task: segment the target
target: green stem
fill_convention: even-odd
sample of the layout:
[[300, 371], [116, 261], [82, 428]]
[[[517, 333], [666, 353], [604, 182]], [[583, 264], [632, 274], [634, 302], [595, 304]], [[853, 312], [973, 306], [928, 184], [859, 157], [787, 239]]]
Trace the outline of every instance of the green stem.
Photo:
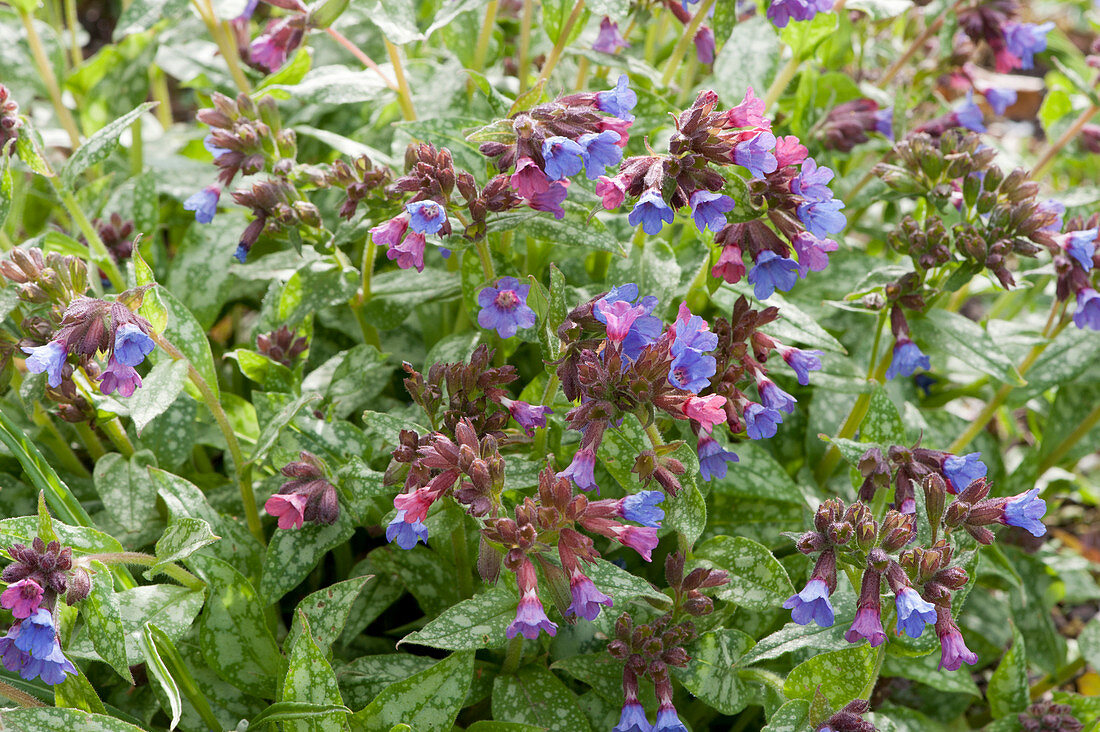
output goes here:
[[766, 109], [771, 108], [780, 98], [795, 75], [801, 62], [792, 48], [792, 57], [787, 61], [773, 81], [766, 94], [763, 101]]
[[546, 83], [559, 60], [574, 26], [578, 20], [585, 7], [585, 0], [577, 0], [570, 14], [564, 24], [554, 46], [543, 67], [536, 85]]
[[661, 82], [662, 86], [668, 87], [673, 77], [680, 66], [688, 47], [692, 42], [696, 33], [710, 10], [715, 5], [715, 0], [703, 0], [698, 10], [687, 25], [686, 23], [684, 30], [671, 55], [667, 62]]
[[1098, 404], [1075, 428], [1066, 438], [1062, 440], [1046, 458], [1040, 463], [1039, 474], [1042, 475], [1047, 470], [1059, 463], [1072, 448], [1093, 429], [1100, 420], [1100, 404]]
[[192, 0], [192, 3], [206, 26], [210, 35], [218, 46], [222, 56], [224, 58], [231, 76], [239, 91], [245, 94], [250, 94], [252, 90], [250, 82], [241, 67], [236, 43], [226, 31], [226, 25], [219, 21], [210, 0]]
[[492, 33], [495, 27], [499, 4], [499, 0], [490, 0], [487, 4], [483, 23], [475, 49], [471, 68], [475, 71], [481, 73], [484, 68]]
[[121, 273], [95, 228], [84, 213], [72, 193], [59, 187], [53, 178], [49, 178], [50, 183], [61, 200], [68, 212], [88, 243], [89, 249], [97, 265], [103, 269], [116, 292], [121, 294], [126, 288], [126, 283]]
[[882, 644], [875, 650], [876, 654], [875, 665], [870, 680], [863, 690], [860, 698], [869, 700], [874, 690], [880, 675], [885, 656], [886, 644]]
[[82, 49], [79, 45], [78, 36], [78, 24], [76, 0], [64, 0], [65, 21], [69, 31], [70, 37], [70, 52], [73, 68], [79, 67], [83, 61]]
[[957, 0], [949, 11], [941, 14], [917, 36], [907, 49], [887, 70], [877, 83], [878, 87], [883, 88], [894, 78], [901, 69], [905, 67], [916, 52], [921, 49], [930, 37], [937, 32], [942, 25], [947, 16], [954, 16], [954, 11], [962, 4], [963, 0]]
[[1032, 686], [1029, 691], [1029, 696], [1032, 701], [1035, 701], [1042, 697], [1045, 693], [1066, 683], [1073, 678], [1084, 669], [1086, 662], [1083, 656], [1078, 658], [1059, 671], [1054, 675], [1046, 675]]
[[412, 121], [416, 119], [416, 114], [412, 99], [411, 92], [402, 63], [398, 47], [385, 38], [385, 45], [390, 61], [393, 66], [398, 88], [398, 99], [405, 121]]
[[487, 242], [484, 238], [477, 242], [476, 247], [481, 263], [486, 282], [492, 282], [495, 278], [495, 272]]
[[80, 146], [80, 133], [75, 119], [70, 111], [63, 103], [61, 89], [41, 40], [34, 26], [34, 20], [31, 14], [20, 11], [20, 16], [27, 34], [28, 44], [41, 79], [45, 85], [60, 123], [68, 135], [73, 151]]
[[502, 674], [510, 675], [515, 673], [518, 668], [522, 658], [523, 638], [520, 634], [509, 640], [501, 670]]
[[205, 727], [214, 730], [221, 729], [223, 725], [217, 718], [209, 704], [205, 694], [197, 685], [186, 662], [179, 652], [171, 642], [156, 642], [161, 640], [154, 635], [155, 646], [162, 660], [168, 668], [175, 681], [203, 721]]
[[[152, 567], [160, 561], [156, 556], [139, 552], [106, 552], [86, 555], [85, 561], [99, 561], [106, 565], [131, 565]], [[172, 563], [164, 563], [157, 569], [187, 588], [196, 591], [201, 591], [205, 588], [206, 583], [179, 565]]]
[[[69, 471], [90, 479], [91, 475], [71, 447], [69, 443], [54, 424], [48, 413], [44, 410], [39, 402], [35, 402], [31, 418], [35, 423], [43, 428], [52, 440], [56, 454], [54, 455]], [[42, 435], [41, 439], [45, 439], [47, 435]]]
[[451, 533], [451, 545], [457, 578], [457, 585], [462, 600], [471, 597], [473, 593], [473, 585], [467, 543], [467, 535], [465, 523], [465, 513], [456, 502], [455, 509], [459, 517], [458, 525]]
[[524, 4], [520, 31], [517, 72], [520, 94], [528, 89], [527, 81], [530, 58], [531, 32], [533, 17], [534, 0], [524, 0]]
[[135, 449], [127, 434], [121, 425], [120, 421], [115, 417], [100, 424], [100, 428], [112, 443], [124, 457], [128, 458], [134, 454]]
[[130, 155], [131, 175], [135, 177], [140, 175], [143, 171], [144, 167], [144, 156], [142, 126], [143, 121], [140, 117], [131, 124], [131, 133], [132, 137], [130, 151]]
[[16, 703], [25, 708], [40, 707], [48, 706], [37, 698], [4, 682], [0, 681], [0, 696], [4, 697]]

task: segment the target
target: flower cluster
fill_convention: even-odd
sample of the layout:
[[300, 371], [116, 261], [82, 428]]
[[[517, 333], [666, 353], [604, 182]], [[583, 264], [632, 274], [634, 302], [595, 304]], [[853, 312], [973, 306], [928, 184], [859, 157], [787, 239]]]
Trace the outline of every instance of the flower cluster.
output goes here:
[[256, 344], [258, 352], [279, 363], [289, 368], [294, 368], [309, 347], [308, 339], [303, 335], [298, 335], [286, 325], [282, 325], [278, 330], [258, 335], [256, 339]]
[[299, 460], [287, 464], [281, 471], [290, 480], [282, 484], [278, 492], [269, 497], [263, 506], [267, 513], [278, 518], [278, 529], [302, 528], [304, 521], [319, 524], [333, 524], [338, 519], [340, 510], [336, 487], [327, 480], [324, 465], [317, 457], [306, 451], [300, 451]]
[[[991, 544], [995, 536], [986, 526], [996, 524], [1024, 527], [1038, 537], [1046, 531], [1039, 519], [1045, 512], [1045, 502], [1037, 498], [1038, 488], [1006, 498], [988, 498], [989, 486], [984, 478], [975, 478], [948, 504], [949, 486], [938, 473], [927, 473], [921, 482], [932, 538], [926, 546], [908, 546], [916, 539], [916, 515], [893, 509], [887, 512], [880, 525], [862, 500], [846, 508], [838, 498], [824, 502], [814, 516], [814, 529], [801, 536], [795, 544], [801, 553], [818, 555], [806, 587], [783, 603], [797, 624], [833, 625], [834, 611], [829, 598], [836, 589], [838, 561], [862, 573], [856, 615], [844, 638], [853, 644], [865, 638], [874, 647], [886, 642], [881, 603], [883, 581], [894, 596], [896, 632], [917, 639], [928, 624], [933, 624], [941, 644], [940, 669], [957, 670], [963, 662], [973, 665], [978, 657], [967, 648], [952, 615], [952, 593], [964, 587], [970, 579], [959, 562], [952, 563], [956, 550], [950, 534], [961, 527], [982, 544]], [[976, 472], [973, 460], [962, 458], [949, 469], [954, 477]]]
[[46, 542], [36, 537], [29, 548], [21, 543], [8, 547], [7, 553], [13, 560], [0, 575], [7, 587], [0, 595], [0, 607], [10, 610], [16, 621], [0, 639], [0, 660], [8, 671], [19, 674], [25, 680], [40, 679], [50, 685], [62, 683], [67, 675], [77, 673], [76, 668], [62, 652], [54, 611], [58, 598], [63, 596], [67, 604], [75, 604], [87, 596], [91, 588], [91, 577], [85, 569], [74, 566], [71, 549], [60, 545], [57, 541]]
[[1045, 50], [1047, 44], [1046, 35], [1055, 27], [1053, 22], [1039, 24], [1023, 23], [1016, 20], [1019, 8], [1016, 0], [1001, 0], [997, 2], [976, 1], [966, 4], [957, 11], [959, 27], [973, 43], [978, 44], [984, 41], [994, 53], [997, 71], [1003, 73], [1018, 69], [1028, 70], [1034, 68], [1034, 57]]
[[[665, 575], [673, 595], [673, 610], [648, 623], [636, 623], [629, 614], [623, 613], [616, 622], [614, 638], [608, 643], [608, 653], [623, 664], [623, 685], [624, 701], [619, 722], [612, 732], [686, 732], [673, 703], [673, 690], [669, 667], [683, 668], [691, 659], [684, 647], [698, 636], [691, 618], [711, 614], [714, 602], [701, 591], [721, 586], [729, 582], [725, 571], [697, 568], [684, 575], [685, 556], [679, 552], [668, 555], [665, 564]], [[645, 710], [638, 697], [638, 681], [647, 676], [654, 684], [659, 704], [655, 724], [650, 725]]]
[[835, 0], [771, 0], [767, 10], [767, 16], [778, 28], [784, 28], [792, 20], [798, 22], [812, 20], [818, 13], [831, 11], [834, 5]]
[[893, 107], [882, 108], [873, 99], [859, 98], [838, 105], [829, 111], [820, 125], [819, 138], [825, 148], [850, 153], [856, 145], [864, 143], [870, 139], [867, 133], [875, 132], [890, 140], [894, 140], [893, 125]]
[[1096, 288], [1096, 277], [1098, 270], [1096, 264], [1096, 244], [1100, 227], [1100, 216], [1093, 214], [1086, 222], [1076, 217], [1066, 223], [1067, 232], [1054, 236], [1059, 250], [1054, 256], [1054, 265], [1057, 275], [1056, 294], [1059, 300], [1066, 301], [1072, 293], [1075, 297], [1076, 307], [1073, 317], [1074, 325], [1080, 329], [1100, 330], [1100, 295]]

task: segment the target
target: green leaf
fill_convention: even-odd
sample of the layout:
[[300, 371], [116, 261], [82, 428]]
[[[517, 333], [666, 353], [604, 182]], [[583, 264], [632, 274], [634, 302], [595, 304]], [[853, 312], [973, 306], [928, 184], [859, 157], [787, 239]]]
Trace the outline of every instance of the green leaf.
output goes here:
[[786, 570], [765, 546], [746, 538], [737, 536], [718, 536], [708, 540], [697, 548], [695, 554], [713, 566], [728, 571], [731, 581], [714, 592], [717, 598], [731, 602], [750, 610], [766, 611], [781, 606], [795, 591]]
[[472, 679], [474, 656], [473, 651], [458, 651], [425, 670], [387, 687], [366, 707], [348, 720], [352, 731], [372, 732], [404, 722], [418, 732], [446, 732], [450, 730], [466, 698]]
[[69, 707], [95, 714], [104, 714], [106, 710], [95, 689], [82, 671], [78, 669], [76, 673], [67, 675], [61, 683], [54, 685], [54, 705], [58, 707]]
[[366, 344], [361, 344], [340, 355], [342, 359], [333, 371], [325, 392], [326, 398], [331, 404], [337, 416], [345, 417], [371, 404], [379, 393], [386, 387], [394, 367], [387, 363], [387, 354], [380, 353], [378, 349]]
[[533, 725], [554, 732], [591, 732], [589, 721], [580, 707], [577, 696], [553, 673], [540, 665], [523, 666], [515, 675], [502, 674], [495, 679], [492, 694], [492, 715], [495, 720]]
[[994, 340], [980, 325], [961, 315], [940, 309], [932, 309], [922, 318], [910, 318], [910, 326], [915, 340], [927, 346], [932, 353], [944, 356], [954, 356], [963, 360], [970, 366], [1003, 382], [1021, 387], [1027, 383], [1020, 375], [1011, 359], [1006, 356]]
[[134, 0], [120, 15], [113, 34], [116, 39], [129, 35], [143, 32], [149, 30], [162, 21], [169, 21], [182, 15], [188, 8], [187, 0]]
[[124, 679], [133, 684], [133, 679], [126, 650], [125, 630], [119, 605], [114, 592], [112, 577], [107, 567], [99, 562], [93, 561], [90, 566], [94, 573], [91, 589], [88, 596], [80, 606], [80, 610], [96, 653]]
[[661, 303], [673, 302], [679, 288], [681, 276], [681, 269], [672, 250], [665, 242], [648, 237], [643, 247], [632, 246], [627, 257], [613, 259], [608, 276], [609, 281], [624, 281], [636, 283], [642, 293], [656, 296]]
[[[161, 584], [142, 586], [116, 593], [113, 600], [118, 606], [125, 634], [127, 665], [132, 666], [143, 662], [139, 641], [145, 624], [150, 621], [159, 628], [174, 642], [180, 639], [192, 626], [195, 618], [203, 607], [204, 594], [177, 585]], [[82, 637], [79, 632], [69, 650], [78, 657], [94, 658], [94, 643]]]
[[1013, 638], [1012, 645], [1004, 655], [990, 678], [987, 696], [992, 714], [995, 719], [1018, 713], [1025, 710], [1030, 703], [1027, 667], [1027, 656], [1023, 637], [1017, 627], [1013, 626]]
[[131, 535], [141, 535], [150, 525], [159, 522], [156, 510], [156, 489], [147, 472], [148, 467], [156, 461], [149, 451], [140, 451], [128, 460], [118, 453], [107, 453], [96, 464], [94, 474], [95, 488], [106, 506], [110, 506], [110, 518]]
[[670, 598], [657, 590], [650, 582], [629, 572], [606, 560], [599, 558], [595, 563], [585, 565], [583, 569], [585, 573], [601, 591], [613, 598], [616, 607], [620, 607], [629, 601], [639, 597], [665, 604], [671, 604]]
[[73, 182], [87, 169], [106, 160], [118, 144], [121, 133], [146, 112], [156, 106], [158, 102], [146, 102], [106, 125], [91, 136], [71, 155], [62, 170], [61, 177], [66, 186], [72, 186]]
[[[55, 520], [52, 524], [59, 541], [65, 546], [72, 548], [74, 555], [119, 552], [124, 551], [123, 546], [111, 536], [95, 529], [70, 526]], [[38, 535], [39, 531], [38, 516], [25, 516], [0, 520], [0, 545], [7, 546], [16, 543], [21, 543], [29, 546]]]
[[893, 445], [902, 445], [906, 443], [906, 437], [900, 414], [884, 387], [877, 387], [873, 393], [865, 416], [860, 425], [860, 439], [865, 442], [873, 442], [885, 447]]
[[786, 27], [781, 30], [780, 37], [792, 50], [797, 58], [802, 59], [808, 58], [818, 46], [829, 37], [835, 33], [838, 26], [838, 14], [831, 12], [816, 14], [810, 21], [797, 21], [788, 23]]
[[178, 724], [182, 715], [182, 700], [178, 686], [161, 658], [156, 646], [155, 639], [152, 628], [148, 622], [143, 626], [142, 633], [138, 639], [140, 648], [145, 661], [146, 669], [155, 680], [168, 699], [169, 703], [171, 718], [169, 729], [174, 729]]
[[474, 723], [467, 728], [467, 732], [543, 732], [543, 727], [512, 722], [503, 722], [488, 720], [481, 720]]
[[854, 699], [859, 698], [869, 683], [874, 672], [876, 654], [884, 652], [882, 648], [876, 650], [867, 645], [859, 645], [815, 656], [795, 667], [787, 677], [784, 686], [784, 694], [789, 698], [813, 699], [816, 690], [820, 687], [822, 692], [834, 708], [840, 708]]
[[[158, 333], [163, 333], [167, 327], [168, 317], [167, 311], [158, 293], [158, 288], [155, 287], [145, 292], [138, 313], [149, 321], [154, 331]], [[151, 267], [144, 259], [139, 248], [134, 248], [132, 255], [132, 260], [134, 267], [136, 286], [155, 285], [156, 281]]]
[[37, 174], [47, 177], [53, 177], [55, 174], [41, 152], [45, 148], [41, 136], [37, 130], [25, 123], [23, 132], [16, 139], [15, 151], [21, 161]]
[[275, 84], [265, 87], [263, 92], [279, 99], [289, 99], [293, 96], [298, 103], [331, 105], [356, 104], [375, 100], [387, 93], [385, 83], [377, 74], [370, 70], [358, 69], [353, 70], [341, 65], [327, 65], [311, 69], [297, 84]]
[[77, 709], [54, 707], [36, 707], [21, 709], [9, 709], [0, 711], [0, 725], [4, 730], [12, 732], [83, 732], [143, 732], [142, 728], [103, 714], [91, 714]]
[[348, 616], [356, 599], [366, 584], [373, 579], [373, 575], [364, 575], [336, 583], [312, 593], [301, 600], [295, 611], [292, 626], [284, 645], [293, 647], [297, 637], [302, 631], [301, 616], [307, 620], [312, 633], [313, 642], [324, 655], [343, 631]]
[[399, 327], [418, 305], [451, 298], [460, 294], [461, 284], [455, 276], [434, 270], [418, 273], [398, 270], [380, 273], [372, 279], [372, 295], [363, 308], [365, 317], [380, 330], [387, 330]]
[[666, 516], [662, 526], [683, 535], [689, 546], [694, 544], [707, 526], [707, 503], [693, 481], [689, 483], [683, 479], [686, 475], [681, 477], [681, 482], [687, 483], [677, 496], [668, 499]]
[[266, 423], [257, 441], [249, 462], [254, 463], [261, 461], [274, 445], [281, 431], [288, 426], [297, 414], [307, 405], [319, 399], [317, 394], [308, 393], [300, 396], [283, 407], [275, 417]]
[[12, 146], [6, 144], [1, 152], [0, 150], [0, 230], [2, 230], [11, 208], [14, 190], [14, 183], [10, 166], [9, 152]]
[[515, 617], [517, 597], [500, 583], [486, 591], [446, 609], [423, 628], [403, 638], [399, 643], [409, 643], [456, 651], [486, 648], [499, 648], [505, 644], [505, 630]]
[[289, 701], [281, 701], [270, 705], [262, 712], [251, 719], [244, 732], [250, 732], [261, 729], [276, 723], [285, 723], [289, 721], [314, 720], [328, 717], [335, 712], [349, 714], [353, 711], [342, 705], [316, 704], [307, 702]]
[[722, 714], [733, 715], [739, 713], [752, 699], [739, 675], [739, 662], [744, 653], [754, 645], [753, 639], [744, 632], [732, 629], [725, 629], [704, 633], [689, 648], [691, 660], [686, 668], [674, 670], [674, 674], [691, 693]]
[[199, 554], [193, 554], [187, 562], [210, 586], [210, 596], [202, 615], [198, 632], [200, 650], [208, 665], [224, 680], [251, 694], [264, 698], [274, 698], [276, 686], [285, 666], [285, 661], [266, 623], [260, 598], [249, 581], [228, 563]]
[[1078, 636], [1078, 647], [1081, 654], [1089, 665], [1094, 669], [1100, 669], [1100, 614], [1092, 618]]
[[[300, 611], [295, 614], [295, 622], [299, 623], [302, 629], [291, 645], [287, 674], [282, 689], [281, 701], [294, 701], [342, 706], [343, 702], [334, 673], [323, 652], [314, 641], [305, 614]], [[285, 721], [282, 725], [287, 732], [340, 732], [345, 728], [346, 713], [335, 711], [326, 716], [303, 721]]]
[[221, 396], [209, 342], [205, 331], [190, 311], [170, 292], [162, 286], [157, 286], [155, 290], [163, 304], [167, 319], [164, 334], [167, 339], [181, 351], [184, 356], [208, 384], [217, 398]]
[[388, 653], [379, 655], [361, 656], [339, 670], [337, 674], [341, 690], [347, 703], [354, 708], [362, 708], [366, 706], [390, 684], [406, 679], [432, 666], [436, 662], [433, 658], [402, 653]]
[[809, 702], [802, 699], [788, 701], [778, 708], [768, 720], [768, 724], [761, 732], [810, 732], [811, 728], [809, 721]]
[[330, 525], [308, 523], [297, 529], [276, 530], [264, 556], [263, 568], [259, 589], [260, 595], [266, 603], [275, 602], [300, 583], [331, 549], [347, 541], [354, 532], [353, 519], [347, 511], [341, 511], [336, 522]]
[[588, 220], [588, 209], [578, 204], [571, 204], [567, 201], [563, 205], [567, 215], [560, 220], [541, 212], [518, 210], [499, 214], [489, 218], [487, 225], [491, 231], [521, 230], [524, 235], [566, 246], [572, 246], [627, 255], [627, 250], [620, 238], [610, 232], [602, 222], [595, 218]]
[[142, 387], [124, 402], [130, 408], [130, 414], [139, 437], [151, 421], [171, 407], [184, 387], [188, 373], [186, 361], [163, 360], [156, 364], [143, 381]]
[[755, 16], [737, 24], [715, 60], [712, 77], [715, 88], [726, 107], [739, 103], [749, 87], [753, 87], [758, 97], [763, 96], [779, 64], [781, 49], [779, 38], [771, 22], [760, 13]]
[[157, 561], [145, 574], [147, 580], [155, 577], [164, 565], [182, 560], [201, 548], [217, 541], [221, 538], [213, 533], [209, 524], [202, 519], [181, 517], [169, 525], [154, 547]]
[[934, 654], [917, 657], [901, 658], [888, 653], [880, 676], [905, 678], [925, 684], [941, 692], [965, 694], [980, 698], [982, 694], [975, 683], [969, 668], [965, 666], [953, 672], [938, 668], [939, 656]]
[[568, 307], [566, 301], [566, 277], [554, 264], [550, 264], [550, 282], [548, 311], [539, 328], [539, 336], [542, 347], [544, 361], [548, 370], [555, 368], [550, 364], [559, 357], [561, 342], [557, 335], [557, 330], [564, 321], [568, 313]]

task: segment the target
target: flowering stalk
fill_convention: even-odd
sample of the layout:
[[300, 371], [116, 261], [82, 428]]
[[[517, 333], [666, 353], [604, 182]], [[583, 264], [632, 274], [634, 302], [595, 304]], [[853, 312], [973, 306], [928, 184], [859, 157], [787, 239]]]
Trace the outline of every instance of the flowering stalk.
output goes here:
[[247, 94], [252, 93], [251, 85], [241, 67], [237, 47], [225, 32], [225, 27], [220, 24], [210, 0], [192, 0], [192, 4], [207, 28], [212, 38], [218, 46], [220, 52], [236, 85], [241, 92]]
[[400, 56], [400, 51], [390, 40], [384, 39], [388, 55], [394, 70], [397, 83], [399, 104], [406, 121], [412, 121], [416, 119], [416, 113], [413, 105], [410, 88], [404, 70]]
[[399, 90], [397, 84], [387, 76], [377, 64], [357, 46], [353, 43], [345, 36], [331, 26], [325, 28], [326, 33], [347, 50], [358, 60], [377, 74], [386, 86], [397, 93]]
[[689, 23], [685, 27], [683, 33], [668, 60], [661, 82], [662, 86], [666, 87], [670, 85], [672, 79], [679, 67], [688, 48], [710, 10], [715, 5], [715, 0], [703, 0], [699, 8]]
[[1031, 179], [1036, 181], [1040, 180], [1045, 176], [1059, 151], [1079, 134], [1085, 126], [1100, 110], [1100, 105], [1091, 104], [1056, 141], [1046, 147], [1032, 170]]
[[80, 132], [72, 113], [64, 106], [60, 87], [53, 71], [52, 65], [45, 51], [40, 37], [35, 29], [33, 16], [19, 8], [19, 14], [27, 34], [27, 40], [36, 66], [41, 78], [45, 84], [54, 108], [58, 116], [59, 121], [69, 137], [71, 146], [75, 151], [80, 145]]
[[[484, 69], [485, 61], [487, 56], [489, 43], [496, 24], [496, 19], [500, 0], [490, 0], [487, 5], [481, 31], [479, 35], [472, 62], [472, 70], [480, 72]], [[472, 85], [472, 78], [470, 84]]]
[[536, 85], [546, 83], [559, 60], [573, 28], [585, 8], [585, 0], [577, 0], [572, 11], [566, 20], [555, 44], [545, 62]]
[[[140, 552], [107, 552], [87, 555], [81, 561], [98, 561], [106, 565], [125, 565], [146, 566], [150, 567], [158, 563], [158, 557]], [[205, 588], [206, 583], [185, 569], [174, 563], [166, 563], [157, 569], [191, 590], [200, 591]]]
[[4, 682], [0, 681], [0, 696], [4, 697], [16, 703], [25, 708], [42, 707], [48, 706], [37, 698], [10, 685]]
[[[112, 286], [116, 292], [123, 292], [126, 288], [125, 281], [118, 267], [99, 234], [82, 210], [74, 195], [70, 191], [59, 188], [53, 177], [47, 179], [77, 226], [86, 239], [95, 264], [103, 270]], [[91, 282], [94, 287], [98, 285], [97, 279], [92, 277]]]
[[517, 72], [520, 94], [528, 89], [527, 80], [527, 70], [530, 60], [530, 39], [533, 16], [534, 0], [524, 0], [521, 22], [519, 45], [519, 55]]

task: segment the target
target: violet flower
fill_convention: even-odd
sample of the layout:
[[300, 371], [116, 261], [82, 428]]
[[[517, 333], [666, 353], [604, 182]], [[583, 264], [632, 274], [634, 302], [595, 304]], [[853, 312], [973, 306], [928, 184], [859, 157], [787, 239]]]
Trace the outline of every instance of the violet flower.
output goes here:
[[478, 317], [479, 326], [486, 329], [495, 329], [501, 338], [509, 338], [515, 335], [518, 330], [533, 327], [537, 321], [537, 314], [525, 303], [530, 289], [530, 284], [520, 284], [515, 277], [504, 277], [497, 282], [496, 286], [489, 286], [481, 290], [478, 296], [478, 302], [481, 307]]

